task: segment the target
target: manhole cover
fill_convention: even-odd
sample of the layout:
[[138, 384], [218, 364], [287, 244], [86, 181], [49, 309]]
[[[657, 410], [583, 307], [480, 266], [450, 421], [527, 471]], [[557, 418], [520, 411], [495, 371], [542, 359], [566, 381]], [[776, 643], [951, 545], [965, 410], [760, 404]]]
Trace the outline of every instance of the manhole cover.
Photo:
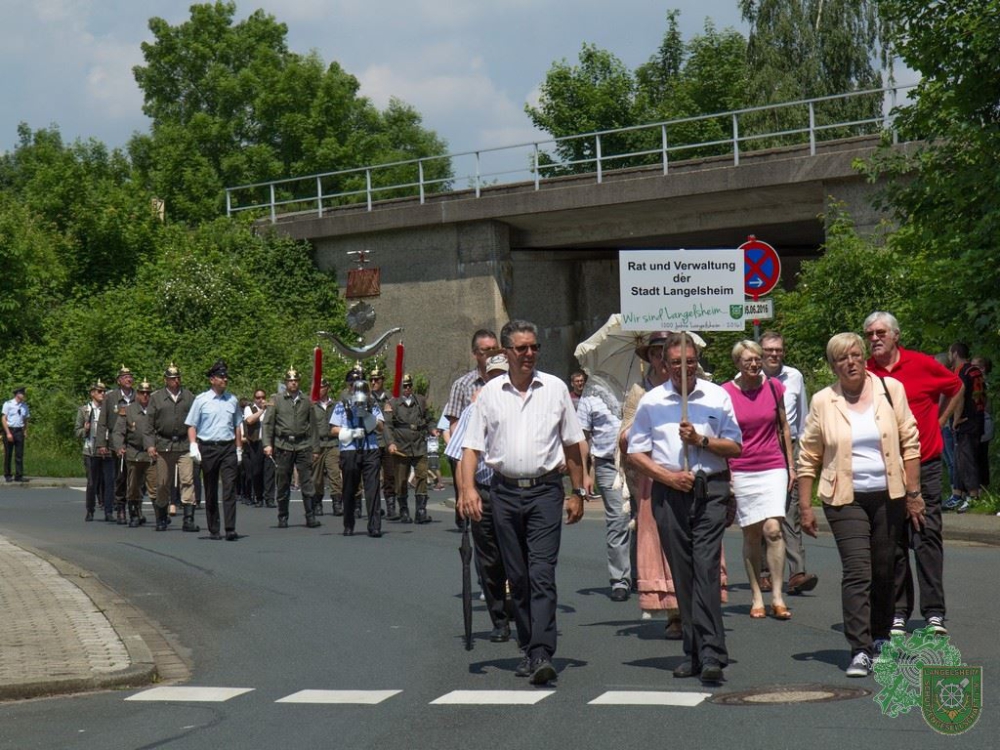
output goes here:
[[767, 686], [741, 692], [716, 694], [706, 700], [712, 703], [727, 705], [757, 705], [826, 702], [855, 699], [873, 695], [871, 690], [860, 688], [847, 688], [832, 686], [811, 684], [807, 685], [793, 685]]

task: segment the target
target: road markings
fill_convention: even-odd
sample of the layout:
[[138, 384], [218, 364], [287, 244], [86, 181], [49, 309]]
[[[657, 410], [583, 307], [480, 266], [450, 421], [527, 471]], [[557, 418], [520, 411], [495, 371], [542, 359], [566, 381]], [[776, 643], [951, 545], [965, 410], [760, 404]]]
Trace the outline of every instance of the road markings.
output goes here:
[[151, 688], [124, 699], [128, 701], [166, 701], [189, 702], [223, 702], [240, 695], [253, 691], [253, 688], [196, 687], [163, 687]]
[[376, 705], [402, 692], [401, 690], [307, 690], [299, 691], [274, 702], [278, 703], [323, 704], [347, 704]]
[[431, 705], [533, 705], [556, 692], [553, 690], [534, 690], [530, 691], [516, 690], [455, 690], [431, 701]]
[[588, 705], [640, 705], [693, 707], [698, 705], [713, 694], [709, 693], [652, 691], [608, 691], [588, 703]]

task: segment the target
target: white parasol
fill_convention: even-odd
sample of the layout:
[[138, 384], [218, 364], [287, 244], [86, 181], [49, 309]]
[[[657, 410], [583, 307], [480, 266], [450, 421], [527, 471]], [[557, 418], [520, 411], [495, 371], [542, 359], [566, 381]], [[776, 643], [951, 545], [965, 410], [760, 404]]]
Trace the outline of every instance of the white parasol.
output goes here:
[[620, 417], [625, 395], [633, 384], [641, 382], [644, 362], [636, 355], [636, 347], [643, 343], [644, 331], [622, 331], [621, 314], [613, 314], [600, 329], [576, 347], [574, 354], [581, 366], [588, 373], [588, 381], [584, 391], [585, 395], [597, 395], [607, 404], [612, 413]]

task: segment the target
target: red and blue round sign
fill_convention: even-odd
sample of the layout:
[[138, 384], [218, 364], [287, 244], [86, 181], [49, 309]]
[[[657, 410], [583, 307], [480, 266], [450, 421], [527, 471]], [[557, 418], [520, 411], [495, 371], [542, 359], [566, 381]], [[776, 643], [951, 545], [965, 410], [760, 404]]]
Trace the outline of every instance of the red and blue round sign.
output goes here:
[[775, 249], [766, 243], [752, 237], [747, 241], [738, 247], [744, 254], [744, 287], [746, 296], [756, 298], [770, 293], [776, 286], [780, 278], [781, 266], [780, 259]]

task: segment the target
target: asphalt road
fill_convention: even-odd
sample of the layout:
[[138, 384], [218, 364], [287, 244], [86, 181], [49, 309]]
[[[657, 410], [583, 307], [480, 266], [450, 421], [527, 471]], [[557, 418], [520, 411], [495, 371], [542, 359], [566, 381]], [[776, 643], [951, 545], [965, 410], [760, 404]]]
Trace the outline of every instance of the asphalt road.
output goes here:
[[[179, 531], [179, 517], [169, 533], [84, 522], [83, 493], [63, 490], [11, 490], [0, 496], [0, 526], [5, 534], [90, 571], [152, 619], [188, 652], [193, 674], [183, 686], [250, 689], [223, 702], [128, 701], [138, 690], [0, 704], [0, 748], [340, 748], [474, 748], [498, 745], [517, 748], [606, 748], [680, 746], [686, 748], [876, 748], [994, 747], [1000, 724], [992, 677], [1000, 672], [998, 601], [993, 590], [1000, 548], [950, 542], [946, 550], [950, 637], [967, 664], [984, 667], [984, 713], [976, 726], [958, 740], [932, 732], [917, 709], [895, 719], [884, 716], [871, 697], [882, 688], [875, 680], [843, 677], [848, 655], [840, 626], [839, 562], [831, 537], [822, 536], [807, 547], [810, 569], [820, 575], [820, 586], [810, 595], [788, 598], [794, 614], [792, 621], [750, 621], [745, 575], [739, 568], [741, 534], [733, 528], [725, 536], [732, 586], [724, 617], [732, 662], [722, 687], [704, 690], [697, 680], [675, 680], [669, 671], [681, 660], [680, 643], [662, 640], [663, 622], [641, 621], [635, 599], [620, 605], [608, 600], [601, 505], [592, 502], [582, 523], [564, 530], [558, 577], [560, 595], [559, 686], [540, 692], [512, 675], [519, 656], [513, 644], [490, 644], [486, 609], [477, 601], [475, 650], [466, 653], [461, 642], [459, 535], [451, 526], [451, 509], [432, 505], [433, 524], [423, 527], [388, 524], [384, 538], [341, 537], [339, 524], [328, 514], [321, 529], [306, 530], [297, 504], [288, 530], [276, 529], [276, 510], [239, 508], [237, 543], [215, 542]], [[773, 692], [791, 686], [868, 690], [868, 694], [840, 701], [727, 705], [713, 701], [743, 691]], [[371, 705], [277, 702], [301, 691], [398, 691]], [[461, 705], [433, 703], [457, 691], [509, 691], [526, 705]], [[612, 691], [668, 693], [670, 702], [696, 705], [594, 705]]]

